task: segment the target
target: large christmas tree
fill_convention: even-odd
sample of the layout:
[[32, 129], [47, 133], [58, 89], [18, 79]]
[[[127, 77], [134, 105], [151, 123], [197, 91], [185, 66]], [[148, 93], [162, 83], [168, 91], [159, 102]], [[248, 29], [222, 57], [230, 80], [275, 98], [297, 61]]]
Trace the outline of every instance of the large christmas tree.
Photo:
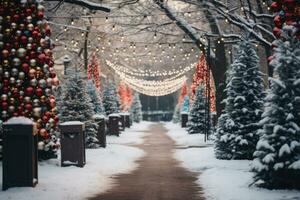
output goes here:
[[97, 138], [96, 137], [97, 129], [97, 125], [93, 121], [93, 116], [95, 113], [95, 108], [87, 91], [86, 78], [82, 72], [69, 69], [73, 71], [68, 71], [65, 82], [62, 88], [62, 94], [60, 106], [59, 110], [60, 114], [60, 118], [61, 122], [74, 121], [80, 121], [85, 123], [86, 131], [86, 146], [89, 148], [95, 148], [99, 147]]
[[112, 82], [110, 80], [104, 88], [103, 95], [103, 105], [107, 116], [114, 113], [119, 113], [120, 111], [120, 103], [119, 96], [117, 92], [115, 84]]
[[39, 130], [39, 143], [40, 157], [45, 158], [53, 157], [57, 149], [56, 128], [58, 121], [58, 117], [56, 116], [55, 99], [52, 93], [52, 86], [58, 84], [58, 80], [54, 71], [54, 62], [52, 58], [52, 46], [50, 38], [51, 31], [44, 16], [44, 7], [36, 1], [21, 1], [1, 0], [0, 5], [0, 76], [1, 104], [0, 108], [1, 120], [5, 121], [12, 117], [23, 116], [33, 119], [36, 123]]
[[133, 100], [130, 111], [131, 112], [133, 121], [139, 123], [141, 120], [142, 122], [142, 106], [140, 100], [139, 95], [136, 91], [133, 98]]
[[[259, 60], [252, 44], [248, 41], [241, 41], [235, 61], [231, 66], [229, 77], [229, 81], [226, 88], [227, 96], [225, 110], [226, 118], [225, 123], [218, 124], [225, 127], [219, 127], [220, 130], [227, 130], [231, 127], [230, 135], [226, 136], [229, 140], [232, 153], [232, 159], [252, 159], [259, 136], [257, 132], [258, 130], [258, 123], [261, 118], [263, 104], [264, 92], [263, 79], [260, 71], [258, 65]], [[219, 153], [221, 153], [222, 149], [218, 149]], [[220, 139], [225, 137], [219, 136]], [[217, 143], [222, 141], [216, 140]], [[228, 134], [228, 131], [223, 132]], [[227, 149], [223, 150], [227, 152]]]
[[188, 133], [192, 134], [199, 133], [203, 132], [205, 129], [205, 118], [206, 100], [204, 94], [204, 87], [201, 85], [200, 84], [196, 90], [195, 99], [195, 100], [192, 105], [189, 118], [188, 127]]
[[[263, 186], [270, 188], [300, 188], [300, 42], [296, 38], [286, 35], [287, 39], [279, 40], [275, 43], [277, 47], [271, 63], [275, 70], [276, 78], [271, 79], [271, 87], [267, 97], [267, 101], [262, 120], [263, 127], [260, 131], [261, 136], [254, 154], [253, 170], [255, 173], [255, 180]], [[294, 29], [290, 27], [286, 27], [290, 31]]]

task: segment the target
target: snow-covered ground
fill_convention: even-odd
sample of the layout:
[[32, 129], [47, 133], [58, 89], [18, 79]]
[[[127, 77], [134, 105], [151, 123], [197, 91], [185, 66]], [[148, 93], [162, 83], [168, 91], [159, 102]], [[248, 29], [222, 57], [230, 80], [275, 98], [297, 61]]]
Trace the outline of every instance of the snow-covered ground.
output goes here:
[[191, 147], [189, 148], [180, 148], [175, 151], [175, 156], [178, 160], [182, 161], [182, 165], [186, 168], [194, 172], [199, 172], [198, 183], [204, 190], [205, 197], [209, 200], [300, 200], [300, 191], [286, 190], [267, 190], [253, 186], [249, 187], [252, 182], [252, 173], [249, 171], [251, 162], [247, 161], [233, 160], [235, 161], [217, 160], [214, 156], [214, 150], [212, 144], [204, 143], [203, 135], [198, 134], [196, 135], [189, 135], [186, 130], [181, 128], [179, 125], [171, 123], [166, 123], [165, 126], [168, 130], [168, 135], [175, 140], [178, 145], [182, 145], [184, 147]]
[[142, 132], [151, 124], [147, 122], [143, 122], [139, 124], [135, 124], [132, 128], [128, 129], [118, 137], [108, 136], [107, 139], [108, 144], [106, 149], [88, 149], [86, 152], [87, 162], [84, 168], [80, 168], [72, 166], [68, 167], [59, 167], [59, 159], [53, 159], [46, 162], [39, 163], [39, 184], [34, 188], [27, 187], [17, 188], [11, 188], [6, 191], [1, 191], [2, 187], [2, 162], [0, 162], [0, 199], [3, 200], [55, 200], [81, 200], [92, 196], [108, 189], [114, 184], [112, 177], [117, 174], [124, 173], [129, 173], [137, 167], [135, 161], [144, 155], [143, 151], [135, 147], [129, 146], [127, 145], [134, 145], [142, 143], [143, 141], [142, 137], [148, 133]]

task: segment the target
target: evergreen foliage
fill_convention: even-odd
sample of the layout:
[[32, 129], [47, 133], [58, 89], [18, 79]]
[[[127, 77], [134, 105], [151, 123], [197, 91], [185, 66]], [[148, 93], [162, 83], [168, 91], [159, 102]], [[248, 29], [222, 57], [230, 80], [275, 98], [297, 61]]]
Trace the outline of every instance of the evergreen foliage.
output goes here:
[[234, 122], [229, 118], [227, 114], [223, 114], [219, 117], [218, 122], [215, 137], [216, 142], [215, 143], [215, 155], [217, 159], [224, 159], [228, 160], [232, 158], [232, 150], [230, 145], [230, 141], [234, 139], [234, 135], [232, 134], [232, 130], [234, 126]]
[[231, 149], [231, 156], [225, 156], [225, 158], [238, 159], [252, 159], [256, 144], [259, 138], [258, 131], [259, 128], [258, 123], [260, 121], [263, 107], [264, 90], [262, 74], [260, 73], [258, 65], [259, 59], [253, 46], [249, 41], [242, 41], [239, 46], [238, 52], [230, 71], [227, 86], [226, 85], [227, 96], [225, 108], [225, 112], [226, 116], [221, 117], [222, 122], [219, 123], [217, 134], [222, 134], [217, 136], [216, 144], [218, 155], [222, 154], [222, 148], [224, 142], [229, 144], [224, 150], [224, 154], [230, 155], [227, 148]]
[[120, 101], [119, 96], [117, 92], [116, 87], [114, 83], [110, 81], [110, 82], [106, 83], [108, 84], [104, 87], [103, 96], [103, 104], [105, 111], [105, 112], [107, 116], [111, 114], [118, 113], [120, 112]]
[[99, 147], [97, 138], [96, 137], [97, 130], [97, 126], [92, 119], [94, 112], [95, 108], [91, 101], [91, 99], [87, 92], [86, 87], [87, 89], [86, 82], [86, 78], [81, 71], [72, 72], [74, 71], [70, 71], [66, 77], [66, 81], [62, 88], [62, 94], [59, 111], [60, 113], [60, 122], [75, 121], [80, 121], [85, 123], [86, 133], [86, 137], [85, 139], [87, 148], [95, 148]]
[[189, 117], [188, 129], [188, 133], [192, 134], [199, 133], [203, 132], [205, 129], [205, 117], [206, 101], [204, 94], [204, 87], [201, 85], [199, 85], [196, 90], [195, 99], [195, 100], [192, 105]]
[[189, 111], [190, 104], [189, 100], [189, 96], [187, 95], [186, 95], [183, 100], [181, 107], [181, 113], [188, 113]]
[[143, 118], [142, 113], [142, 107], [139, 95], [136, 91], [133, 98], [133, 100], [130, 111], [132, 116], [133, 121], [137, 123], [141, 122]]
[[94, 110], [95, 114], [105, 114], [104, 108], [102, 102], [100, 94], [100, 93], [99, 89], [98, 91], [94, 84], [92, 80], [88, 80], [87, 83], [87, 91], [89, 95], [94, 106]]
[[299, 40], [288, 37], [286, 41], [277, 41], [275, 52], [271, 64], [274, 68], [277, 78], [271, 79], [271, 87], [266, 99], [267, 100], [261, 123], [263, 127], [260, 131], [261, 136], [256, 148], [254, 155], [255, 159], [254, 160], [252, 169], [255, 173], [255, 181], [265, 187], [272, 188], [300, 188], [300, 44]]
[[173, 123], [179, 123], [180, 121], [180, 107], [181, 107], [179, 103], [175, 106], [173, 115], [172, 119]]

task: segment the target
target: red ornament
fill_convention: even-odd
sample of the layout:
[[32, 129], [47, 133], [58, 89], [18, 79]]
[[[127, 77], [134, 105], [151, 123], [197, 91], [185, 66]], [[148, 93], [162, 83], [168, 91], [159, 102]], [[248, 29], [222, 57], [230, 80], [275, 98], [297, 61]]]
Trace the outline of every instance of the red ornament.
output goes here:
[[3, 110], [7, 110], [8, 108], [8, 103], [5, 101], [4, 100], [1, 104], [2, 111]]
[[36, 96], [41, 97], [43, 94], [43, 89], [39, 88], [37, 88], [35, 92]]
[[33, 87], [27, 87], [25, 91], [25, 95], [28, 96], [32, 96], [34, 91]]
[[28, 104], [25, 104], [25, 108], [27, 111], [31, 111], [32, 109], [32, 105], [30, 103], [26, 103]]
[[22, 66], [22, 70], [26, 73], [30, 72], [29, 71], [29, 67], [30, 68], [28, 64], [27, 63], [23, 63]]

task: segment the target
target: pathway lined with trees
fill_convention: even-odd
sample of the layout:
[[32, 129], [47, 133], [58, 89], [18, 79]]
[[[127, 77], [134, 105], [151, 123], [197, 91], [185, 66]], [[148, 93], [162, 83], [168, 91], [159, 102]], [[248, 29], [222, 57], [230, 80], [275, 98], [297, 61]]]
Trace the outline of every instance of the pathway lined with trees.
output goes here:
[[192, 173], [181, 167], [179, 161], [173, 158], [173, 151], [176, 146], [174, 141], [166, 135], [166, 130], [163, 126], [163, 124], [154, 124], [150, 126], [149, 133], [145, 137], [145, 142], [137, 147], [141, 148], [147, 155], [136, 162], [140, 165], [136, 170], [129, 174], [120, 175], [116, 177], [116, 186], [105, 193], [91, 199], [94, 200], [157, 200], [161, 199], [168, 200], [203, 200], [201, 189], [196, 183], [197, 178], [197, 174]]

